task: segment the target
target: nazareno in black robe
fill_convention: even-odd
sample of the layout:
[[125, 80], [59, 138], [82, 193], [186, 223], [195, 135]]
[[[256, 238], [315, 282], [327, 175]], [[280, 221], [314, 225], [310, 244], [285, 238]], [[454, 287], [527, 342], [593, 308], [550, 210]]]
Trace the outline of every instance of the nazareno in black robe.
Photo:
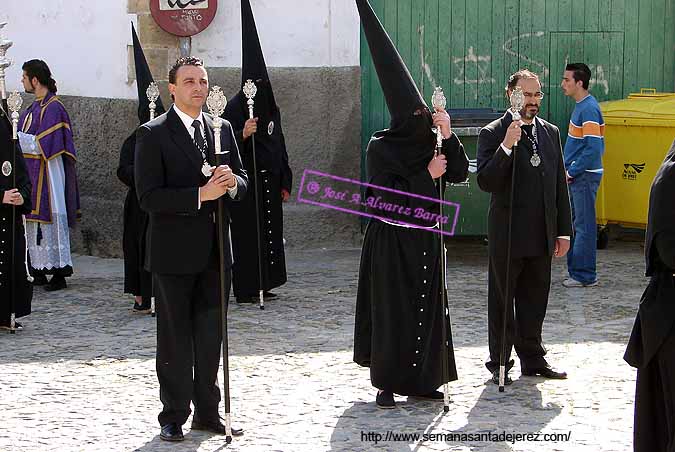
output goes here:
[[[247, 101], [242, 89], [230, 99], [222, 116], [230, 122], [237, 138], [243, 165], [250, 179], [250, 188], [245, 198], [231, 206], [231, 228], [234, 259], [233, 272], [233, 290], [236, 297], [255, 297], [261, 287], [266, 292], [287, 282], [283, 233], [283, 213], [281, 193], [283, 189], [290, 193], [292, 185], [292, 175], [281, 122], [281, 113], [275, 99], [258, 34], [255, 20], [249, 0], [241, 0], [242, 48], [242, 63], [241, 80], [242, 86], [249, 80], [253, 81], [258, 89], [254, 101], [254, 117], [258, 118], [255, 140], [255, 159], [257, 175], [254, 171], [253, 138], [243, 139], [243, 128], [249, 116]], [[256, 223], [256, 209], [260, 223], [260, 259], [258, 253], [258, 227]], [[259, 260], [262, 271], [262, 283], [259, 276]], [[257, 199], [254, 187], [256, 180], [258, 188]]]
[[[434, 155], [437, 137], [432, 131], [432, 116], [404, 62], [367, 0], [356, 0], [361, 22], [391, 119], [389, 128], [375, 133], [368, 144], [366, 158], [368, 186], [363, 203], [372, 217], [366, 229], [360, 264], [355, 323], [354, 362], [370, 368], [371, 382], [376, 388], [402, 395], [427, 395], [445, 383], [441, 347], [446, 340], [448, 358], [447, 381], [457, 380], [449, 317], [444, 315], [442, 301], [440, 234], [434, 228], [436, 219], [416, 216], [418, 210], [428, 214], [439, 212], [438, 189], [427, 168]], [[452, 134], [443, 144], [441, 152], [447, 156], [447, 171], [438, 183], [465, 181], [468, 174], [468, 160], [457, 137]], [[442, 327], [445, 320], [447, 337], [442, 338]], [[405, 194], [394, 193], [383, 188], [396, 190]], [[400, 226], [402, 222], [413, 226]]]
[[[11, 289], [12, 261], [12, 230], [16, 233], [15, 250], [15, 290], [14, 305], [15, 317], [19, 318], [30, 314], [33, 291], [33, 285], [28, 279], [27, 264], [28, 256], [26, 245], [23, 216], [31, 212], [31, 192], [32, 188], [21, 149], [17, 148], [14, 163], [13, 159], [14, 145], [11, 138], [11, 126], [4, 112], [0, 106], [0, 167], [6, 162], [12, 166], [10, 175], [6, 176], [0, 170], [0, 325], [7, 326], [10, 322], [10, 301], [12, 297]], [[2, 203], [4, 192], [17, 187], [24, 200], [22, 205], [16, 207], [15, 218], [15, 228], [12, 227], [13, 206]], [[16, 179], [16, 186], [12, 185], [14, 175]]]
[[[381, 208], [370, 208], [369, 213], [383, 217], [390, 223], [371, 218], [366, 230], [361, 258], [357, 296], [354, 345], [354, 361], [358, 364], [370, 368], [371, 381], [374, 387], [402, 395], [426, 395], [445, 383], [442, 377], [442, 291], [440, 249], [440, 236], [437, 229], [430, 229], [436, 223], [413, 218], [415, 210], [421, 208], [428, 212], [437, 212], [439, 204], [370, 187], [366, 193], [366, 204], [371, 197], [387, 203], [411, 208], [412, 216], [390, 212], [384, 214]], [[413, 118], [399, 129], [379, 132], [372, 138], [367, 151], [367, 171], [369, 184], [438, 199], [438, 189], [426, 167], [434, 155], [435, 137], [430, 130], [430, 116], [428, 112]], [[468, 160], [459, 139], [453, 134], [443, 145], [443, 153], [447, 156], [448, 168], [442, 182], [463, 182], [468, 175]], [[450, 321], [446, 316], [448, 352], [448, 381], [457, 380]], [[403, 222], [420, 226], [415, 228], [392, 225], [391, 222]]]
[[[264, 107], [258, 110], [266, 110], [269, 114], [257, 113], [258, 121], [258, 131], [255, 135], [256, 145], [256, 160], [258, 191], [257, 206], [260, 224], [263, 290], [268, 291], [286, 283], [287, 276], [283, 238], [283, 212], [281, 190], [284, 189], [290, 193], [292, 185], [292, 173], [289, 165], [279, 110]], [[245, 104], [246, 100], [241, 92], [229, 100], [227, 113], [223, 115], [232, 125], [241, 153], [242, 162], [251, 179], [251, 189], [241, 201], [231, 206], [231, 228], [234, 258], [233, 273], [233, 289], [235, 297], [247, 297], [256, 296], [260, 287], [258, 268], [258, 250], [256, 216], [256, 198], [253, 186], [253, 151], [252, 138], [243, 139], [243, 130], [248, 114]], [[262, 100], [269, 97], [271, 89], [267, 83], [258, 81], [257, 106], [268, 104]]]
[[[149, 306], [152, 290], [152, 274], [144, 269], [145, 246], [148, 221], [148, 215], [140, 207], [135, 188], [134, 177], [134, 166], [136, 138], [136, 128], [122, 145], [117, 173], [118, 179], [129, 188], [124, 204], [123, 223], [124, 283], [124, 292], [143, 297], [143, 304]], [[147, 89], [154, 80], [133, 24], [132, 25], [132, 35], [136, 80], [138, 96], [138, 112], [139, 124], [143, 124], [150, 120], [150, 103], [147, 96]], [[165, 112], [161, 98], [157, 98], [155, 109], [155, 117]]]
[[123, 233], [124, 273], [124, 292], [143, 297], [143, 302], [150, 303], [152, 284], [151, 274], [143, 268], [145, 252], [145, 233], [148, 221], [148, 215], [140, 207], [136, 193], [134, 179], [134, 164], [136, 137], [134, 131], [125, 141], [121, 149], [117, 175], [120, 181], [129, 189], [124, 203], [123, 222], [124, 226]]
[[646, 275], [652, 278], [641, 299], [638, 312], [624, 358], [632, 366], [637, 368], [634, 429], [634, 451], [639, 452], [675, 452], [675, 223], [675, 141], [655, 177], [651, 188], [645, 249], [647, 270]]

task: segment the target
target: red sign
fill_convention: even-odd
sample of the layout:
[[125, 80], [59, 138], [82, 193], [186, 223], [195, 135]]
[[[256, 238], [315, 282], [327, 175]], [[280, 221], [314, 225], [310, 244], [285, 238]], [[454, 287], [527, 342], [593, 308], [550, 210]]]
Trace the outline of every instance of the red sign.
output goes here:
[[195, 35], [206, 29], [215, 17], [217, 9], [217, 0], [150, 0], [150, 8], [152, 16], [156, 23], [164, 30], [169, 33], [182, 37], [186, 37]]

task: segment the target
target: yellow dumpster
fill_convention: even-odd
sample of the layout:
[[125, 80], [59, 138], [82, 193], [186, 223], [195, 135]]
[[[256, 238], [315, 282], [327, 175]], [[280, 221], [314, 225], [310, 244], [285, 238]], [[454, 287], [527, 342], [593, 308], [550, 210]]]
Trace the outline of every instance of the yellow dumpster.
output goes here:
[[616, 224], [626, 227], [645, 229], [647, 220], [650, 185], [675, 138], [675, 93], [658, 93], [652, 89], [644, 89], [638, 94], [630, 94], [627, 99], [600, 103], [605, 122], [605, 152], [603, 158], [604, 173], [597, 197], [596, 208], [597, 223], [601, 225]]

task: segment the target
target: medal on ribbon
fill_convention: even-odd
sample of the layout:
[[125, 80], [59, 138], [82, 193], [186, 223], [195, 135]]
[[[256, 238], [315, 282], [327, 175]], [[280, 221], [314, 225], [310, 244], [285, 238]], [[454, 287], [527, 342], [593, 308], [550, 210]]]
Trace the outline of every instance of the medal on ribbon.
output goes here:
[[2, 172], [3, 176], [7, 177], [11, 175], [12, 170], [12, 166], [10, 162], [9, 161], [5, 161], [2, 165]]

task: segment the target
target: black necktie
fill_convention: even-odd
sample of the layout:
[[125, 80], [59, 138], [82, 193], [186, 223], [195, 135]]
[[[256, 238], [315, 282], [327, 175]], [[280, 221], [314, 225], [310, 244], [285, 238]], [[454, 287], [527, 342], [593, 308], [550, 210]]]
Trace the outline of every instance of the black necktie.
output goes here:
[[533, 131], [533, 125], [531, 124], [523, 124], [521, 127], [522, 129], [525, 133], [530, 139], [534, 140]]
[[207, 147], [206, 142], [202, 134], [201, 129], [201, 122], [198, 120], [194, 120], [192, 124], [195, 130], [194, 135], [194, 142], [197, 148], [200, 152], [202, 156], [203, 161], [206, 161], [206, 151]]

